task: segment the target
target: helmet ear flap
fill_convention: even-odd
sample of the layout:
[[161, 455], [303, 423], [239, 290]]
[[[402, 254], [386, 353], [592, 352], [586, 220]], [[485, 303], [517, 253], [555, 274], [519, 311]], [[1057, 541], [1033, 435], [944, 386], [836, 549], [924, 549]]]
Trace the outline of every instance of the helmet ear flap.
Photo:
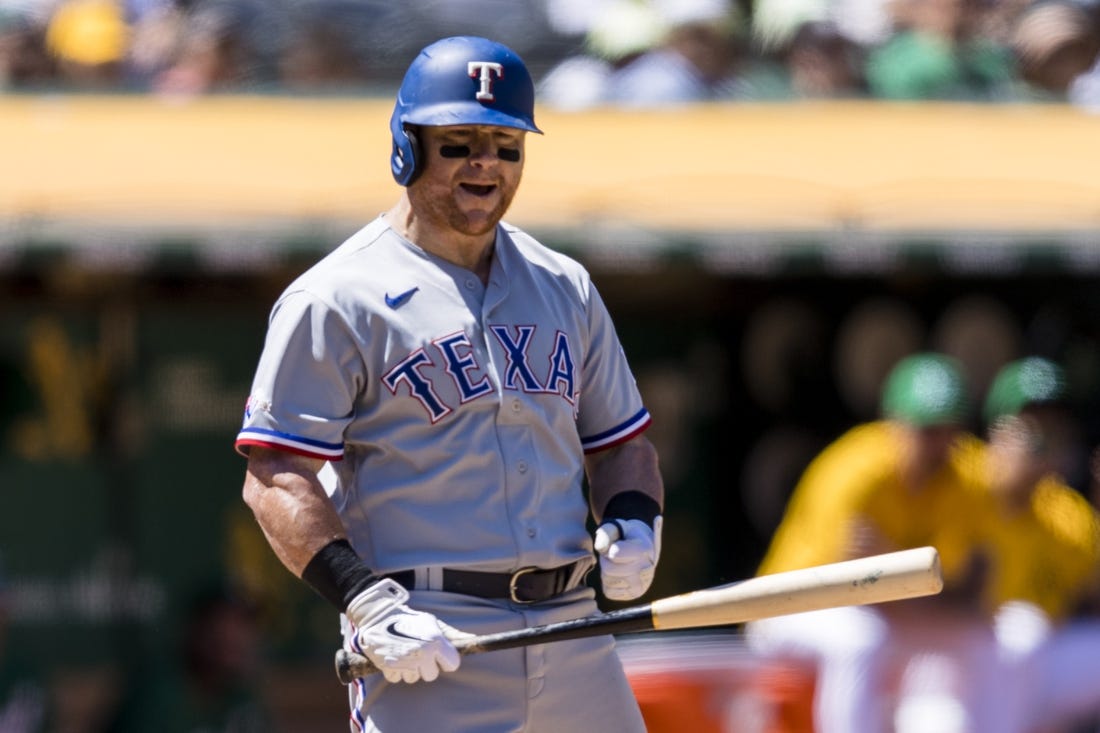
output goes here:
[[401, 125], [399, 132], [394, 130], [393, 139], [393, 151], [391, 157], [391, 170], [397, 183], [403, 186], [408, 186], [416, 179], [421, 171], [421, 150], [416, 125]]

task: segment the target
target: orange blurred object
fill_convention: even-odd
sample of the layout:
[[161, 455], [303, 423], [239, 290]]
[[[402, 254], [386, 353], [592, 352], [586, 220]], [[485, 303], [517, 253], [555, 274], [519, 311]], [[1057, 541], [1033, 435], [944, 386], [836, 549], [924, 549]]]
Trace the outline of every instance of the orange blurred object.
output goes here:
[[733, 634], [689, 635], [661, 634], [650, 639], [637, 637], [620, 640], [619, 653], [650, 733], [813, 733], [812, 707], [816, 674], [812, 667], [794, 662], [757, 658], [745, 649], [739, 636]]
[[766, 733], [813, 733], [813, 701], [816, 679], [812, 666], [790, 662], [764, 662], [753, 678], [755, 694], [759, 696], [770, 716], [768, 724], [765, 728]]

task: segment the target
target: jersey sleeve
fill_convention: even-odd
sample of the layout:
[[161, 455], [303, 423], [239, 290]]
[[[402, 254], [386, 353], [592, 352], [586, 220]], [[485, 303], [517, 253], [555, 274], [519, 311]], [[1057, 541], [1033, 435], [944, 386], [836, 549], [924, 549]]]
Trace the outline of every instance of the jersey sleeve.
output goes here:
[[340, 460], [344, 450], [344, 431], [352, 416], [355, 397], [363, 383], [364, 367], [354, 334], [343, 318], [318, 298], [303, 290], [283, 296], [273, 309], [264, 345], [246, 406], [243, 423], [235, 444], [237, 451], [246, 455], [251, 446], [270, 447], [324, 460]]
[[642, 433], [651, 424], [651, 416], [644, 406], [634, 377], [606, 306], [593, 285], [589, 282], [588, 320], [589, 326], [589, 342], [581, 367], [581, 389], [578, 407], [577, 424], [584, 453], [591, 453], [621, 444]]

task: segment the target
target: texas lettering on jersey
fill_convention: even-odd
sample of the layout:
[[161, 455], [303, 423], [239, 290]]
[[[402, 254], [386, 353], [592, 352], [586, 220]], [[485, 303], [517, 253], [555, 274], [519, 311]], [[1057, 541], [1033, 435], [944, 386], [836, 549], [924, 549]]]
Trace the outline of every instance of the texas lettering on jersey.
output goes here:
[[[442, 399], [431, 374], [443, 373], [455, 384], [461, 405], [493, 392], [493, 386], [475, 356], [470, 337], [464, 332], [458, 332], [432, 340], [432, 354], [425, 348], [416, 349], [382, 376], [382, 381], [393, 395], [397, 395], [404, 389], [424, 407], [433, 425], [456, 409]], [[537, 326], [530, 325], [516, 326], [490, 325], [489, 330], [503, 349], [506, 364], [502, 377], [502, 389], [532, 393], [561, 395], [576, 411], [577, 401], [576, 366], [567, 334], [559, 330], [553, 335], [551, 352], [544, 356], [530, 354]]]

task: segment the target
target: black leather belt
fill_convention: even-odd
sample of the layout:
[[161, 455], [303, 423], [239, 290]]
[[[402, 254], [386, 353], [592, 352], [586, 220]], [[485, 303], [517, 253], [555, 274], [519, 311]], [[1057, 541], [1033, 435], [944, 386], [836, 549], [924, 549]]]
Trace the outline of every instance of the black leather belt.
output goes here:
[[[576, 569], [576, 562], [568, 565], [552, 569], [522, 568], [512, 573], [496, 573], [442, 569], [442, 591], [486, 598], [505, 598], [517, 603], [526, 604], [541, 602], [559, 595], [568, 590]], [[417, 589], [414, 570], [405, 570], [386, 575], [409, 590]]]

